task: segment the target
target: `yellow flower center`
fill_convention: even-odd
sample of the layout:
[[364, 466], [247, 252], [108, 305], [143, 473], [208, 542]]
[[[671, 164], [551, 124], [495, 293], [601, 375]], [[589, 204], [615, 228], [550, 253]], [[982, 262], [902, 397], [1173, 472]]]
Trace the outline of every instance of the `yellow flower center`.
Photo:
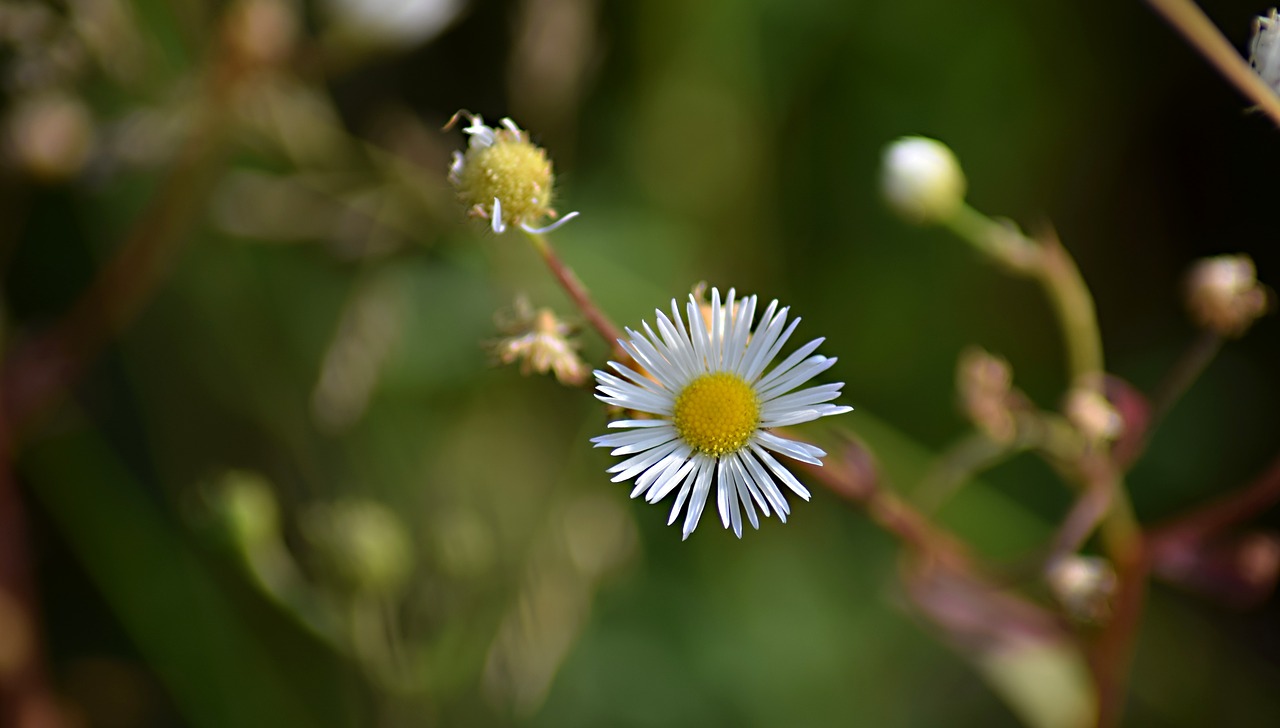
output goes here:
[[739, 376], [725, 371], [698, 376], [677, 395], [673, 410], [673, 423], [680, 438], [697, 452], [719, 457], [744, 448], [759, 425], [760, 409], [758, 399], [753, 388]]
[[499, 140], [491, 146], [471, 149], [466, 153], [459, 181], [459, 189], [466, 204], [491, 208], [495, 197], [501, 200], [503, 218], [511, 223], [532, 222], [548, 214], [551, 201], [553, 181], [550, 161], [542, 149], [522, 140], [506, 139], [500, 133]]

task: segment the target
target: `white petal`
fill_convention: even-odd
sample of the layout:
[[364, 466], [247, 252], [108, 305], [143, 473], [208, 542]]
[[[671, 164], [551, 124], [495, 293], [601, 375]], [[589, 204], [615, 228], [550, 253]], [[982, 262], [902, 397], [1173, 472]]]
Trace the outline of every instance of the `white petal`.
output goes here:
[[752, 322], [754, 318], [757, 297], [753, 295], [742, 300], [734, 320], [734, 325], [726, 346], [726, 356], [725, 367], [727, 371], [738, 372], [747, 351], [747, 346]]
[[736, 494], [726, 473], [726, 462], [722, 457], [716, 460], [716, 477], [717, 505], [724, 528], [729, 528], [730, 522], [729, 501], [731, 497], [736, 499]]
[[491, 223], [494, 234], [500, 234], [504, 232], [506, 227], [502, 219], [501, 200], [495, 196], [491, 214]]
[[610, 481], [614, 482], [622, 482], [628, 480], [662, 460], [680, 445], [674, 441], [634, 456], [628, 460], [610, 468], [605, 472], [618, 472]]
[[751, 378], [745, 376], [748, 370], [761, 353], [768, 349], [784, 325], [786, 317], [786, 310], [779, 316], [774, 316], [779, 302], [775, 299], [768, 306], [760, 319], [760, 323], [754, 335], [750, 337], [743, 359], [736, 371], [750, 382]]
[[645, 498], [648, 503], [656, 503], [661, 500], [673, 489], [688, 477], [695, 467], [695, 462], [687, 456], [685, 462], [675, 473], [655, 481]]
[[545, 234], [553, 231], [579, 216], [579, 211], [574, 211], [564, 215], [560, 219], [540, 228], [531, 226], [526, 223], [521, 223], [521, 228], [527, 232], [533, 234]]
[[655, 419], [637, 419], [635, 420], [619, 420], [608, 423], [607, 428], [647, 428], [669, 426], [669, 422], [665, 420]]
[[809, 492], [795, 477], [792, 473], [783, 466], [771, 455], [758, 444], [753, 441], [750, 445], [751, 450], [770, 472], [797, 494], [808, 501], [811, 496]]
[[768, 387], [780, 377], [790, 371], [813, 352], [826, 339], [819, 337], [801, 347], [757, 382], [758, 391]]
[[[749, 381], [755, 381], [771, 361], [775, 358], [800, 322], [800, 318], [796, 317], [774, 340], [767, 350], [763, 350], [755, 354], [756, 358], [744, 372], [743, 377]], [[780, 318], [786, 315], [788, 309], [784, 309], [779, 315]]]
[[829, 368], [836, 363], [837, 359], [815, 355], [776, 380], [767, 386], [758, 385], [757, 394], [762, 398], [771, 398], [794, 389]]
[[705, 505], [710, 485], [715, 468], [714, 460], [704, 455], [698, 455], [698, 473], [690, 500], [682, 530], [682, 540], [687, 539], [697, 525]]
[[[754, 478], [747, 472], [737, 452], [728, 456], [731, 469], [740, 483], [744, 485], [765, 516], [769, 516], [771, 512], [770, 504], [756, 484]], [[748, 510], [752, 520], [753, 526], [758, 527], [754, 514], [754, 507]]]
[[762, 400], [761, 413], [764, 416], [789, 409], [827, 402], [839, 396], [844, 383], [833, 383], [808, 388], [768, 400]]
[[740, 460], [745, 466], [759, 488], [773, 506], [783, 524], [789, 511], [789, 506], [773, 479], [757, 459], [747, 449], [738, 453]]
[[776, 415], [771, 418], [762, 418], [761, 427], [767, 429], [792, 426], [819, 419], [821, 416], [820, 412], [815, 409], [796, 409], [781, 415]]
[[816, 466], [822, 466], [821, 458], [827, 454], [824, 450], [808, 443], [786, 439], [765, 431], [756, 433], [756, 437], [762, 445], [773, 451]]
[[[759, 521], [752, 500], [752, 496], [743, 477], [739, 473], [735, 462], [730, 465], [729, 473], [737, 492], [737, 500], [741, 502], [741, 506], [746, 512], [749, 521], [754, 529], [759, 529]], [[736, 505], [734, 510], [735, 530], [739, 538], [741, 538], [741, 522]]]

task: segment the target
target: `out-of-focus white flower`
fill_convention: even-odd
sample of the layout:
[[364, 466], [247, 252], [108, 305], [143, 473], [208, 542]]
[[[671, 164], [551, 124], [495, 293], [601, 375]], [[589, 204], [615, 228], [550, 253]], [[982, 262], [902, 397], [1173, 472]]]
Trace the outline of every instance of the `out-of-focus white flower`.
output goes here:
[[554, 181], [551, 163], [543, 149], [531, 143], [527, 134], [509, 118], [502, 119], [499, 127], [490, 127], [484, 124], [482, 117], [463, 111], [455, 115], [450, 125], [461, 115], [471, 122], [462, 131], [470, 136], [467, 152], [455, 152], [448, 177], [473, 215], [490, 220], [493, 231], [500, 234], [511, 224], [533, 234], [550, 232], [578, 215], [575, 211], [542, 228], [533, 224], [545, 218], [556, 218], [557, 214], [551, 207]]
[[645, 321], [643, 334], [632, 330], [618, 343], [650, 376], [617, 362], [608, 363], [620, 376], [596, 370], [599, 400], [653, 417], [612, 421], [608, 427], [628, 430], [592, 439], [596, 446], [613, 448], [613, 456], [632, 456], [608, 469], [616, 483], [636, 478], [632, 498], [642, 495], [652, 504], [677, 491], [668, 523], [674, 523], [687, 502], [682, 534], [686, 539], [697, 525], [714, 481], [718, 508], [723, 525], [742, 537], [740, 504], [752, 526], [758, 528], [755, 504], [767, 517], [773, 509], [784, 523], [790, 509], [776, 481], [780, 481], [806, 501], [811, 494], [770, 452], [817, 466], [826, 452], [812, 445], [779, 437], [769, 430], [850, 411], [851, 407], [828, 404], [840, 394], [843, 382], [793, 390], [832, 366], [837, 359], [812, 354], [825, 339], [815, 339], [765, 373], [799, 322], [798, 317], [787, 326], [788, 308], [779, 309], [776, 299], [767, 307], [753, 335], [752, 328], [757, 301], [754, 295], [737, 302], [731, 288], [723, 305], [718, 290], [712, 289], [710, 324], [705, 323], [699, 302], [692, 294], [686, 306], [688, 329], [673, 299], [670, 318], [656, 310], [658, 334]]
[[411, 46], [432, 38], [445, 28], [458, 14], [464, 3], [460, 0], [326, 0], [326, 6], [335, 34], [359, 42], [377, 45]]
[[938, 222], [948, 217], [963, 203], [967, 183], [956, 157], [947, 146], [938, 141], [923, 137], [904, 137], [889, 145], [883, 155], [881, 182], [883, 195], [893, 209], [909, 221], [922, 224]]
[[1257, 281], [1254, 262], [1246, 255], [1223, 255], [1200, 260], [1192, 267], [1187, 280], [1187, 305], [1193, 320], [1200, 326], [1225, 337], [1237, 337], [1243, 335], [1255, 320], [1267, 312], [1271, 298], [1267, 288]]
[[1249, 63], [1266, 83], [1280, 93], [1280, 12], [1273, 8], [1268, 15], [1255, 17], [1249, 46], [1250, 52]]
[[52, 92], [22, 99], [12, 110], [7, 120], [7, 130], [12, 153], [19, 163], [34, 176], [50, 181], [61, 181], [77, 175], [84, 166], [94, 148], [95, 131], [89, 110], [79, 98], [67, 94]]

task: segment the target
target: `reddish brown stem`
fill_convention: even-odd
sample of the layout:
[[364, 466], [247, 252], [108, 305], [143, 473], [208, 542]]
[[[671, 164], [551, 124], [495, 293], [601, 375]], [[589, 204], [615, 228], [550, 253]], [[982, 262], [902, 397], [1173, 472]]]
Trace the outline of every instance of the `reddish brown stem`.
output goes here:
[[622, 333], [592, 300], [588, 291], [571, 269], [562, 262], [548, 241], [540, 234], [528, 233], [536, 248], [563, 289], [588, 322], [610, 348], [614, 359], [621, 363], [629, 362], [630, 358], [618, 343]]

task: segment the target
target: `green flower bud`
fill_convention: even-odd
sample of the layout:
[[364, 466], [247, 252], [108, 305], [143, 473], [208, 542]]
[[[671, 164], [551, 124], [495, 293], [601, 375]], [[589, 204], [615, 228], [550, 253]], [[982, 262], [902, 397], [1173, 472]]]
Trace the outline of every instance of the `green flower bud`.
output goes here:
[[232, 470], [224, 474], [218, 483], [213, 498], [214, 507], [220, 515], [232, 541], [237, 547], [246, 552], [252, 551], [268, 540], [277, 538], [279, 533], [279, 510], [269, 481], [257, 472]]

